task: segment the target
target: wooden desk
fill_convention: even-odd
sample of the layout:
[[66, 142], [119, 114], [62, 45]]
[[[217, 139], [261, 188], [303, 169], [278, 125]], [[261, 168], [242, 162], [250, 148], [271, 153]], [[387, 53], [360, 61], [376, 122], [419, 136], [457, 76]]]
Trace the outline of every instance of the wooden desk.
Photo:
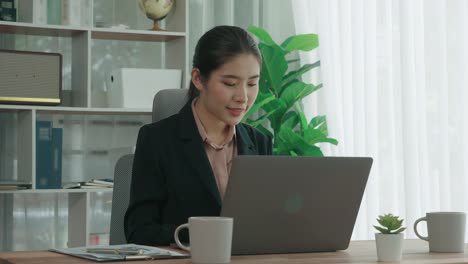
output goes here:
[[[233, 256], [231, 263], [254, 264], [261, 264], [290, 263], [299, 264], [330, 263], [379, 263], [376, 256], [375, 241], [353, 241], [348, 249], [344, 251], [321, 253], [293, 254], [260, 255], [250, 256]], [[468, 263], [468, 243], [465, 247], [465, 253], [429, 253], [427, 243], [420, 240], [405, 240], [403, 258], [401, 263]], [[25, 251], [21, 252], [12, 252], [0, 253], [0, 264], [7, 263], [15, 264], [20, 263], [28, 264], [51, 263], [68, 263], [72, 264], [79, 263], [98, 263], [95, 262], [56, 253], [44, 251]], [[190, 259], [175, 259], [173, 260], [131, 261], [132, 262], [109, 262], [111, 263], [172, 264], [187, 264], [191, 263]]]

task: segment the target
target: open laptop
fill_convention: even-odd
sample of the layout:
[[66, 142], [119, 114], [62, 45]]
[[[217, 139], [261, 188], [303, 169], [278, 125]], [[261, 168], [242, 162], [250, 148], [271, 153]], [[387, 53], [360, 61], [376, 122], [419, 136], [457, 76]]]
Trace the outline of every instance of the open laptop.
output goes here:
[[372, 163], [372, 158], [360, 157], [300, 157], [278, 156], [237, 156], [233, 161], [230, 178], [225, 195], [221, 212], [221, 216], [234, 217], [232, 248], [232, 255], [257, 254], [313, 252], [342, 250], [348, 247]]

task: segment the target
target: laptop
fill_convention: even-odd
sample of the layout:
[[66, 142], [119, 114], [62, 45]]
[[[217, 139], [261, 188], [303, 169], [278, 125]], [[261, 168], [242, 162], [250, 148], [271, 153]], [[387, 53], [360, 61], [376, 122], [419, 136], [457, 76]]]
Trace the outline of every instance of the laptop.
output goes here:
[[364, 157], [301, 157], [279, 156], [237, 156], [233, 161], [229, 180], [222, 206], [221, 216], [234, 218], [232, 249], [232, 255], [316, 252], [343, 250], [348, 247], [363, 195], [372, 163], [372, 158]]

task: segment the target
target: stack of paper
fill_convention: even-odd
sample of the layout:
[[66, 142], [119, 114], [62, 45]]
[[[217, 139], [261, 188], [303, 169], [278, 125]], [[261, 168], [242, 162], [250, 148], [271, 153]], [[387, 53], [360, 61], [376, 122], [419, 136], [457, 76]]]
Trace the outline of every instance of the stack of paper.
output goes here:
[[190, 256], [189, 255], [170, 250], [154, 247], [131, 244], [126, 244], [124, 245], [105, 246], [95, 247], [80, 247], [74, 248], [52, 249], [49, 250], [51, 251], [83, 258], [101, 262], [107, 261], [124, 260], [151, 259], [185, 258]]
[[111, 179], [94, 179], [89, 181], [83, 182], [71, 182], [63, 184], [62, 188], [65, 189], [69, 189], [80, 188], [84, 189], [103, 188], [113, 188], [113, 180]]
[[86, 182], [80, 187], [82, 188], [112, 188], [113, 186], [113, 180], [111, 179], [93, 179], [93, 180]]

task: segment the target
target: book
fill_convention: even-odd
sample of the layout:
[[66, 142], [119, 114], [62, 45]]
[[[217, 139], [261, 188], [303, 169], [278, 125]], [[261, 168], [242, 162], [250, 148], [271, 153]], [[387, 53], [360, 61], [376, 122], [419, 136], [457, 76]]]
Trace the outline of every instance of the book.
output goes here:
[[68, 183], [63, 183], [62, 186], [63, 189], [71, 189], [80, 188], [82, 184], [82, 182], [66, 182]]
[[62, 174], [62, 155], [63, 133], [63, 129], [61, 128], [52, 128], [52, 149], [53, 153], [52, 162], [53, 162], [52, 167], [52, 172], [51, 181], [52, 181], [50, 185], [51, 188], [61, 188]]
[[[25, 22], [30, 22], [36, 24], [47, 24], [47, 0], [22, 0], [18, 2], [18, 21]], [[0, 1], [0, 5], [1, 3], [4, 1]]]
[[92, 189], [107, 188], [113, 188], [111, 187], [99, 185], [94, 185], [84, 184], [79, 188], [86, 189]]
[[113, 180], [111, 179], [92, 179], [89, 183], [104, 185], [109, 186], [113, 186]]
[[62, 25], [69, 25], [80, 26], [81, 24], [81, 0], [62, 0], [62, 4], [61, 21]]
[[62, 11], [62, 5], [60, 0], [47, 0], [47, 23], [50, 24], [57, 25], [61, 25]]
[[52, 128], [52, 122], [48, 121], [37, 121], [36, 124], [36, 189], [57, 189], [61, 188], [62, 158], [62, 143], [63, 133], [61, 128]]
[[111, 179], [92, 179], [92, 180], [85, 182], [82, 184], [82, 188], [112, 188], [113, 186], [113, 180]]
[[101, 262], [125, 260], [159, 259], [182, 258], [186, 258], [191, 255], [184, 253], [180, 253], [174, 250], [169, 250], [161, 248], [132, 244], [123, 244], [125, 245], [101, 246], [86, 247], [64, 248], [53, 248], [48, 250], [50, 251], [60, 253], [91, 260]]
[[112, 185], [103, 184], [91, 182], [86, 182], [82, 184], [82, 187], [90, 187], [107, 188], [111, 188], [114, 186]]
[[86, 1], [88, 0], [81, 2], [80, 14], [81, 22], [81, 26], [90, 26], [92, 23], [92, 18], [91, 10], [92, 6], [90, 5], [90, 1]]
[[0, 184], [0, 191], [11, 190], [19, 190], [30, 189], [30, 185], [14, 184]]
[[37, 24], [47, 24], [47, 0], [35, 0], [30, 2], [34, 3], [33, 4], [32, 11], [32, 23]]
[[52, 167], [53, 163], [52, 158], [53, 154], [52, 141], [52, 126], [50, 121], [37, 121], [36, 124], [36, 189], [48, 189], [48, 179], [52, 174]]

